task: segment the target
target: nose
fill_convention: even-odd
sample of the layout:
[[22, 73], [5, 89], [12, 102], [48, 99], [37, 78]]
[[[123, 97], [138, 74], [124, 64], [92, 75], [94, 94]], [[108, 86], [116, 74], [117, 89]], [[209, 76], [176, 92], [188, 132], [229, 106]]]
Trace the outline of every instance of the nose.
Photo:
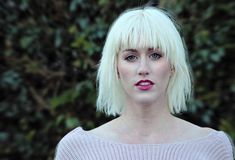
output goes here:
[[140, 63], [138, 69], [138, 75], [144, 76], [149, 75], [149, 65], [145, 58], [141, 58]]

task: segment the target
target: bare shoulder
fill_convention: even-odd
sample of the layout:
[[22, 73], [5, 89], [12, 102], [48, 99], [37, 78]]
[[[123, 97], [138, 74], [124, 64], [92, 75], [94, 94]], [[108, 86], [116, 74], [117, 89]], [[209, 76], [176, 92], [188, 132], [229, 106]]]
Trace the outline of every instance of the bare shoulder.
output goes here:
[[112, 128], [115, 122], [114, 121], [110, 121], [100, 126], [89, 131], [88, 132], [92, 133], [92, 134], [97, 136], [99, 137], [113, 139], [117, 136], [113, 133], [115, 132], [112, 132], [113, 129]]
[[180, 119], [179, 118], [179, 123], [181, 127], [182, 125], [182, 132], [183, 130], [185, 134], [184, 134], [186, 138], [199, 138], [204, 137], [210, 134], [211, 132], [215, 131], [217, 131], [213, 129], [208, 127], [203, 127], [199, 126], [187, 121]]

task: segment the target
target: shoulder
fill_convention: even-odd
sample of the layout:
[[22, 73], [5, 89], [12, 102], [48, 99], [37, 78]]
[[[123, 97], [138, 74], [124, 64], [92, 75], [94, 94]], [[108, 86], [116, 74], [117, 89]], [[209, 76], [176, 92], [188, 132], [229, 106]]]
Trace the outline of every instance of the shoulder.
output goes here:
[[217, 131], [213, 129], [208, 127], [201, 127], [190, 122], [186, 121], [182, 119], [177, 118], [178, 123], [176, 124], [179, 126], [181, 135], [182, 135], [182, 138], [189, 139], [195, 139], [203, 137], [205, 137], [211, 133]]
[[233, 160], [234, 149], [232, 141], [229, 140], [229, 136], [223, 131], [219, 131], [209, 128], [204, 128], [202, 127], [200, 132], [204, 135], [201, 139], [202, 140], [200, 144], [199, 142], [198, 145], [201, 145], [200, 149], [205, 149], [205, 153], [206, 151], [208, 155], [210, 154], [213, 156], [215, 156], [214, 159], [218, 159], [218, 157], [220, 157], [219, 159]]
[[66, 144], [67, 145], [74, 145], [73, 142], [76, 141], [80, 141], [82, 138], [82, 128], [80, 127], [78, 127], [74, 129], [65, 135], [60, 141], [58, 145]]
[[58, 160], [74, 159], [80, 159], [79, 155], [78, 153], [80, 149], [79, 149], [81, 144], [82, 144], [83, 139], [82, 128], [80, 127], [78, 127], [76, 128], [65, 135], [59, 142], [56, 148], [56, 155], [55, 159]]
[[232, 140], [228, 134], [223, 131], [216, 131], [214, 135], [214, 139], [219, 143], [217, 144], [221, 146], [221, 147], [228, 156], [229, 157], [231, 157], [231, 159], [235, 158], [234, 155], [234, 145], [232, 141]]
[[217, 156], [225, 157], [227, 157], [223, 159], [230, 159], [232, 160], [234, 155], [234, 146], [232, 141], [228, 134], [227, 135], [224, 131], [220, 131], [207, 127], [201, 127], [186, 121], [183, 120], [179, 122], [183, 127], [182, 126], [182, 130], [184, 130], [184, 135], [183, 133], [185, 139], [198, 139], [201, 141], [192, 141], [195, 142], [201, 142], [199, 143], [195, 143], [197, 144], [199, 148], [204, 149], [202, 148], [206, 149], [205, 152], [208, 151], [209, 153], [209, 151], [217, 154]]

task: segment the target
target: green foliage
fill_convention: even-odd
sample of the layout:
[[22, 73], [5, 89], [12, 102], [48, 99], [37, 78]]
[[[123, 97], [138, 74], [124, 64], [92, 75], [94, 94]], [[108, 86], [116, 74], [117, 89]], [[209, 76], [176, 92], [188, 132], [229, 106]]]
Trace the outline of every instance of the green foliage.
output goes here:
[[[10, 159], [53, 159], [56, 145], [61, 138], [70, 130], [80, 125], [87, 129], [95, 127], [110, 119], [100, 113], [96, 113], [95, 104], [96, 96], [96, 70], [108, 28], [120, 12], [129, 7], [137, 6], [147, 1], [116, 1], [100, 0], [96, 1], [74, 0], [67, 1], [59, 0], [46, 0], [38, 1], [22, 0], [18, 1], [7, 0], [0, 2], [1, 28], [0, 35], [1, 41], [0, 62], [0, 87], [1, 91], [0, 112], [1, 117], [0, 134], [0, 158], [5, 160]], [[234, 28], [235, 2], [231, 1], [182, 1], [176, 0], [174, 1], [160, 1], [160, 5], [174, 14], [182, 25], [181, 33], [185, 38], [195, 79], [195, 98], [189, 102], [190, 111], [179, 116], [202, 126], [207, 126], [226, 131], [235, 140], [235, 134], [234, 116], [235, 110], [234, 103], [235, 99], [234, 59], [235, 46], [234, 42], [235, 32]]]

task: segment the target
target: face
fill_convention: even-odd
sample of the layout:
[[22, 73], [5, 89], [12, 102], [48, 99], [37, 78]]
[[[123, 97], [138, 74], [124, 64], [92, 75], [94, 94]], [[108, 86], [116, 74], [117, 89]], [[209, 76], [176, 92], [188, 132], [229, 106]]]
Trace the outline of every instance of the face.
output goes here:
[[119, 52], [117, 60], [117, 68], [120, 82], [125, 92], [126, 101], [128, 101], [131, 103], [140, 103], [146, 105], [150, 105], [157, 102], [162, 101], [162, 103], [167, 103], [166, 92], [171, 73], [171, 68], [169, 63], [163, 53], [159, 49], [155, 50], [151, 48], [138, 48], [136, 49], [126, 49]]

